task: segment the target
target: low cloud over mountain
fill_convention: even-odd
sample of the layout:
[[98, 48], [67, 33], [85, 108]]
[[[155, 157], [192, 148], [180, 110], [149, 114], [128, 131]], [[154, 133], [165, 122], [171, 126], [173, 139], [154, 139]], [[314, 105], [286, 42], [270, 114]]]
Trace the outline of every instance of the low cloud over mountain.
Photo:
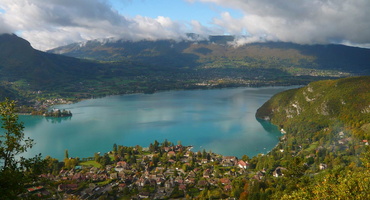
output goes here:
[[370, 44], [370, 23], [368, 11], [370, 8], [370, 1], [365, 0], [353, 1], [348, 0], [328, 1], [324, 0], [308, 1], [265, 0], [251, 0], [247, 1], [241, 0], [231, 0], [227, 1], [217, 0], [192, 0], [194, 1], [211, 2], [225, 6], [241, 10], [245, 15], [239, 18], [234, 18], [228, 13], [223, 13], [220, 18], [214, 19], [214, 23], [225, 28], [229, 32], [235, 34], [245, 31], [250, 35], [255, 38], [307, 44], [316, 43], [346, 43], [368, 45]]
[[[175, 20], [170, 16], [166, 16], [166, 5], [157, 13], [164, 13], [155, 17], [148, 17], [144, 15], [129, 16], [122, 12], [116, 6], [117, 1], [111, 0], [80, 0], [76, 1], [68, 0], [0, 0], [0, 33], [14, 32], [31, 42], [35, 48], [44, 50], [70, 43], [100, 38], [116, 37], [135, 41], [145, 39], [151, 40], [162, 39], [183, 39], [187, 33], [192, 32], [202, 35], [229, 34], [242, 36], [236, 41], [236, 45], [259, 41], [276, 41], [291, 42], [303, 44], [311, 44], [338, 43], [356, 46], [370, 47], [370, 22], [369, 18], [370, 0], [347, 0], [329, 1], [325, 0], [307, 1], [263, 0], [231, 0], [227, 1], [217, 0], [174, 0], [180, 2], [185, 1], [192, 5], [198, 3], [206, 4], [212, 10], [214, 5], [226, 9], [219, 11], [219, 15], [209, 20], [210, 24], [205, 25], [200, 22], [198, 16], [194, 16], [194, 20], [184, 21]], [[134, 1], [125, 0], [121, 2], [134, 4]], [[241, 13], [240, 15], [235, 15], [234, 11]], [[153, 2], [144, 1], [149, 4]], [[159, 4], [164, 2], [158, 1]]]

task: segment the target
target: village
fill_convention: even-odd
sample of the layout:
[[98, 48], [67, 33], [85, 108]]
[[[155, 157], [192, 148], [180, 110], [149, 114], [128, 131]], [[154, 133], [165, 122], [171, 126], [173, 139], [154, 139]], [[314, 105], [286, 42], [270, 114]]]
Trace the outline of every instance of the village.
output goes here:
[[[162, 143], [155, 142], [146, 148], [140, 146], [128, 147], [114, 144], [111, 151], [103, 154], [99, 152], [92, 157], [80, 158], [69, 157], [68, 150], [66, 150], [63, 162], [47, 157], [47, 173], [43, 173], [39, 182], [31, 184], [25, 196], [31, 195], [49, 199], [207, 199], [211, 198], [224, 199], [238, 199], [252, 185], [257, 185], [268, 177], [280, 178], [290, 169], [279, 166], [268, 169], [258, 167], [259, 163], [258, 159], [269, 155], [259, 155], [251, 159], [245, 155], [240, 159], [234, 156], [224, 156], [211, 152], [202, 151], [192, 152], [193, 146], [183, 146], [180, 142], [176, 145], [166, 140]], [[337, 144], [341, 145], [348, 140], [341, 131]], [[320, 162], [318, 171], [327, 169], [328, 165]], [[275, 152], [284, 153], [284, 149], [277, 148]], [[315, 150], [319, 152], [323, 147], [319, 146]], [[316, 155], [305, 156], [308, 160]], [[367, 145], [367, 139], [360, 143]], [[292, 152], [292, 159], [298, 152]], [[285, 141], [285, 134], [280, 141]]]
[[45, 182], [52, 182], [53, 184], [43, 185], [42, 183], [28, 188], [29, 193], [37, 196], [54, 198], [59, 199], [97, 199], [101, 197], [115, 199], [154, 199], [185, 198], [190, 199], [206, 195], [212, 195], [219, 198], [227, 198], [235, 196], [235, 189], [239, 189], [243, 187], [243, 179], [250, 177], [254, 178], [258, 180], [262, 178], [264, 172], [253, 173], [248, 170], [249, 166], [247, 156], [243, 156], [244, 160], [233, 156], [223, 156], [210, 152], [191, 152], [192, 146], [174, 145], [166, 141], [160, 145], [157, 141], [148, 148], [143, 148], [139, 146], [134, 147], [114, 146], [114, 150], [103, 155], [96, 153], [94, 157], [81, 159], [71, 158], [64, 159], [64, 167], [57, 173], [49, 173], [41, 175]]
[[[114, 144], [111, 152], [104, 153], [96, 152], [93, 157], [83, 158], [70, 157], [67, 149], [63, 162], [53, 158], [47, 157], [47, 171], [40, 176], [40, 181], [30, 184], [27, 193], [22, 195], [51, 199], [210, 199], [239, 199], [245, 193], [252, 190], [255, 185], [258, 191], [258, 185], [268, 179], [283, 180], [282, 177], [291, 172], [285, 167], [264, 161], [278, 154], [287, 155], [293, 160], [301, 151], [292, 151], [291, 147], [282, 145], [286, 142], [287, 136], [285, 130], [281, 129], [283, 136], [272, 154], [265, 155], [260, 154], [250, 159], [246, 154], [240, 159], [234, 156], [223, 156], [206, 150], [194, 152], [192, 146], [183, 146], [179, 140], [177, 146], [166, 140], [161, 143], [156, 141], [145, 148], [140, 146], [128, 147]], [[314, 168], [317, 164], [317, 169], [313, 173], [324, 170], [331, 166], [315, 158], [327, 150], [315, 142], [310, 144], [316, 153], [306, 154], [303, 168]], [[342, 131], [337, 134], [337, 140], [329, 148], [334, 148], [348, 150], [348, 143], [353, 139]], [[368, 140], [363, 140], [356, 143], [361, 146], [368, 146]], [[303, 147], [299, 145], [297, 150]]]

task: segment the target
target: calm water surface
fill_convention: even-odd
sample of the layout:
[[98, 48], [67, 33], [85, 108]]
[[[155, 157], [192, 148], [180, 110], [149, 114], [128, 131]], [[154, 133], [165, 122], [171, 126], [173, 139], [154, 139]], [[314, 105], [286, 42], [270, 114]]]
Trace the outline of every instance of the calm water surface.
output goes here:
[[167, 139], [176, 144], [179, 140], [184, 145], [194, 145], [194, 151], [206, 149], [224, 155], [231, 155], [240, 157], [245, 154], [249, 156], [253, 156], [259, 153], [266, 153], [276, 145], [281, 134], [276, 127], [266, 122], [258, 122], [255, 117], [256, 110], [273, 95], [293, 87], [267, 87], [263, 88], [239, 88], [208, 90], [176, 91], [162, 92], [148, 95], [144, 94], [138, 94], [106, 97], [106, 98], [86, 100], [75, 104], [56, 106], [60, 109], [72, 110], [73, 118], [55, 119], [32, 116], [19, 116], [26, 126], [25, 131], [26, 136], [34, 139], [36, 144], [25, 156], [32, 156], [41, 152], [43, 156], [49, 155], [55, 158], [62, 159], [67, 148], [71, 157], [90, 157], [96, 152], [106, 152], [111, 150], [114, 143], [120, 145], [131, 146], [140, 145], [146, 147], [155, 140], [161, 142]]

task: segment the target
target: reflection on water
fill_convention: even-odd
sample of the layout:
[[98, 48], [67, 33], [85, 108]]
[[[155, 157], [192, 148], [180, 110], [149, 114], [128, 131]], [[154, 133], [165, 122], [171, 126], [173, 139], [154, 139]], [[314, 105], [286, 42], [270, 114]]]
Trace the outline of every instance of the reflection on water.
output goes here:
[[140, 145], [146, 147], [155, 140], [160, 142], [166, 139], [175, 143], [180, 140], [183, 145], [193, 145], [195, 151], [204, 149], [225, 155], [232, 155], [240, 157], [245, 154], [249, 156], [253, 156], [259, 153], [265, 153], [275, 146], [281, 134], [276, 127], [266, 122], [260, 122], [256, 120], [255, 115], [256, 110], [275, 93], [288, 89], [288, 87], [268, 87], [264, 88], [239, 88], [210, 90], [176, 91], [164, 92], [147, 95], [141, 94], [118, 96], [112, 96], [100, 99], [93, 99], [80, 102], [75, 104], [58, 106], [59, 109], [71, 110], [73, 117], [67, 118], [49, 118], [30, 116], [22, 116], [21, 120], [25, 122], [25, 135], [34, 139], [37, 144], [27, 154], [31, 156], [41, 152], [44, 156], [48, 155], [63, 160], [64, 152], [67, 148], [72, 157], [90, 157], [96, 152], [106, 152], [111, 150], [114, 143], [121, 145], [131, 146]]
[[256, 119], [262, 126], [266, 132], [277, 132], [281, 133], [280, 132], [277, 126], [276, 126], [272, 124], [268, 121], [257, 118]]
[[66, 117], [45, 117], [45, 118], [47, 122], [56, 123], [60, 123], [64, 121], [70, 121], [72, 117], [73, 116], [70, 116]]

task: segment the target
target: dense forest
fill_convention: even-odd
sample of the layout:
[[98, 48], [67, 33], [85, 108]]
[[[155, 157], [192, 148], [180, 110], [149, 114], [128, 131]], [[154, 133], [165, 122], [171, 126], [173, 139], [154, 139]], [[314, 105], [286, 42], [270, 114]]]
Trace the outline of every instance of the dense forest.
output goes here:
[[268, 178], [262, 181], [265, 185], [261, 190], [262, 194], [267, 193], [277, 199], [356, 199], [369, 199], [369, 155], [368, 140], [370, 136], [370, 77], [355, 77], [337, 80], [322, 81], [310, 83], [308, 86], [283, 92], [276, 95], [267, 102], [257, 111], [256, 116], [261, 119], [268, 120], [277, 125], [286, 132], [278, 146], [266, 156], [255, 157], [256, 169], [264, 169], [271, 170], [279, 166], [287, 169], [284, 176], [280, 179]]

